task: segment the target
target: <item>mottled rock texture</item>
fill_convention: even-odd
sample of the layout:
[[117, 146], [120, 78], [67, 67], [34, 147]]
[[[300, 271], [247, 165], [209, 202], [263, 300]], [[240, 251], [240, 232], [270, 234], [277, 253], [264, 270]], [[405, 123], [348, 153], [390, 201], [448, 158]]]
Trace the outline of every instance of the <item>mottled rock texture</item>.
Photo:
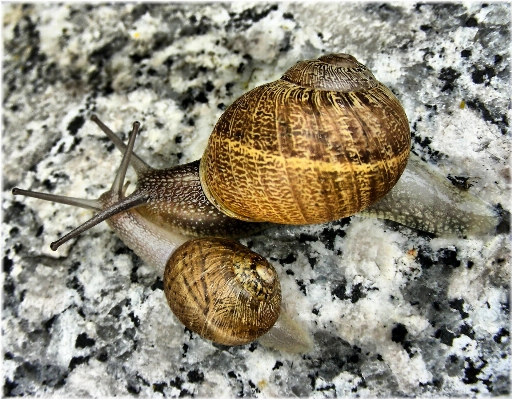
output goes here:
[[155, 167], [166, 167], [199, 159], [216, 120], [228, 104], [251, 87], [276, 79], [295, 62], [335, 51], [353, 54], [401, 99], [410, 121], [414, 150], [437, 171], [494, 206], [509, 210], [509, 171], [510, 5], [506, 3], [429, 4], [327, 3], [317, 4], [267, 3], [195, 4], [4, 4], [3, 25], [3, 304], [4, 396], [46, 395], [63, 397], [162, 396], [228, 397], [241, 396], [452, 396], [509, 394], [509, 274], [508, 235], [458, 238], [437, 237], [384, 221], [353, 217], [321, 226], [273, 228], [243, 241], [271, 261], [278, 271], [288, 309], [314, 338], [315, 348], [306, 355], [283, 354], [256, 343], [231, 348], [214, 345], [185, 329], [170, 312], [165, 301], [161, 274], [141, 262], [103, 223], [54, 253], [48, 243], [90, 217], [92, 212], [10, 195], [13, 186], [92, 199], [108, 188], [120, 160], [119, 153], [88, 118], [94, 112], [118, 133], [128, 132], [134, 119], [144, 125], [135, 151]]

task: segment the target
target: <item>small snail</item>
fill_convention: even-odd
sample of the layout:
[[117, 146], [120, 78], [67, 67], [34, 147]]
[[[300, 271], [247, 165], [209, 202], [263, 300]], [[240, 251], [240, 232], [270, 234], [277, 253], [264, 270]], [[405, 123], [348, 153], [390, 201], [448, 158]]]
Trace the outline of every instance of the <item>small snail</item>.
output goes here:
[[280, 312], [281, 294], [278, 276], [274, 268], [263, 258], [237, 242], [221, 238], [199, 238], [188, 241], [177, 249], [170, 258], [164, 274], [164, 289], [169, 305], [174, 313], [182, 323], [205, 338], [222, 343], [226, 345], [238, 345], [248, 343], [267, 332], [276, 322]]
[[[239, 237], [264, 228], [263, 222], [298, 224], [322, 223], [354, 214], [377, 202], [393, 188], [406, 166], [409, 154], [410, 134], [407, 119], [402, 107], [391, 91], [375, 79], [369, 70], [347, 54], [321, 56], [318, 60], [300, 62], [286, 72], [280, 80], [256, 88], [241, 97], [228, 107], [216, 125], [202, 160], [164, 170], [152, 169], [132, 151], [139, 124], [135, 122], [127, 146], [95, 116], [91, 117], [125, 155], [110, 190], [95, 200], [85, 200], [13, 189], [14, 193], [96, 210], [96, 216], [50, 245], [55, 250], [65, 242], [105, 219], [125, 244], [146, 262], [164, 271], [165, 291], [171, 309], [188, 328], [215, 342], [232, 345], [249, 342], [266, 333], [281, 346], [283, 340], [298, 340], [292, 350], [305, 345], [300, 333], [293, 333], [286, 317], [279, 313], [281, 295], [275, 270], [260, 256], [229, 241], [212, 237]], [[125, 196], [125, 173], [130, 163], [138, 174], [137, 187], [132, 194]], [[226, 282], [243, 281], [237, 288], [219, 289]], [[243, 297], [241, 307], [231, 306], [234, 297]], [[199, 240], [188, 241], [196, 236], [209, 236]], [[234, 323], [244, 322], [235, 328]], [[211, 260], [215, 266], [206, 265]]]

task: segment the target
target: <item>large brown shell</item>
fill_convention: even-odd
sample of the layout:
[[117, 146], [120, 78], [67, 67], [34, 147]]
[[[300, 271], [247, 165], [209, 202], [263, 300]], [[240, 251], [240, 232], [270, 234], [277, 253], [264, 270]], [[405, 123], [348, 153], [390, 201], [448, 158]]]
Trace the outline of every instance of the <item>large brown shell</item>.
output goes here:
[[276, 271], [264, 258], [238, 243], [227, 239], [207, 237], [188, 241], [177, 249], [169, 259], [164, 274], [164, 290], [171, 310], [186, 327], [205, 338], [224, 345], [240, 345], [253, 341], [268, 331], [274, 324], [279, 316], [281, 300], [280, 285]]
[[333, 54], [316, 60], [300, 62], [285, 73], [280, 80], [257, 87], [241, 97], [228, 107], [215, 126], [200, 165], [201, 184], [209, 200], [228, 215], [244, 220], [292, 224], [309, 224], [326, 222], [354, 214], [379, 200], [394, 186], [406, 166], [410, 148], [410, 132], [407, 118], [401, 104], [389, 89], [376, 80], [368, 69], [353, 57], [345, 54]]

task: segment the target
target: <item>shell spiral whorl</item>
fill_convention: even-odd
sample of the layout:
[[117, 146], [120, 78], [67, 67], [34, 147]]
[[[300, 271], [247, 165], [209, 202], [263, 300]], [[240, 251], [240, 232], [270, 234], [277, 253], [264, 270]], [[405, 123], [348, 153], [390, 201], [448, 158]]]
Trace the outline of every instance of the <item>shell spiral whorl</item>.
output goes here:
[[331, 54], [320, 57], [318, 60], [307, 60], [299, 62], [285, 72], [281, 79], [305, 88], [310, 88], [318, 90], [330, 90], [344, 92], [350, 92], [366, 90], [376, 87], [379, 83], [368, 68], [356, 60], [353, 56], [346, 54]]
[[354, 214], [379, 200], [394, 186], [406, 166], [410, 148], [410, 132], [406, 115], [398, 100], [389, 89], [376, 80], [370, 71], [351, 56], [344, 54], [322, 56], [317, 60], [299, 62], [285, 73], [282, 79], [260, 86], [245, 94], [228, 107], [215, 126], [200, 165], [201, 184], [209, 200], [227, 215], [244, 220], [291, 224], [305, 224], [322, 223]]

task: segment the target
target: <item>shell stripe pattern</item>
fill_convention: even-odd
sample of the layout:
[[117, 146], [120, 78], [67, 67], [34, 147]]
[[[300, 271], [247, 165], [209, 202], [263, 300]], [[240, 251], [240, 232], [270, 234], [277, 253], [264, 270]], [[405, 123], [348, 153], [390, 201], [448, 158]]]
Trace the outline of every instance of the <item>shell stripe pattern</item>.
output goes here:
[[[268, 262], [275, 281], [273, 286], [266, 290], [267, 295], [249, 295], [254, 286], [246, 289], [237, 277], [234, 268], [238, 258], [247, 258], [250, 251], [240, 244], [222, 239], [213, 239], [209, 241], [204, 238], [189, 241], [177, 250], [170, 258], [164, 274], [165, 291], [169, 305], [180, 321], [193, 331], [210, 340], [226, 345], [239, 345], [252, 341], [269, 330], [275, 322], [279, 313], [281, 298], [280, 290], [276, 272]], [[258, 283], [254, 287], [258, 290]]]
[[354, 214], [381, 198], [393, 187], [406, 166], [410, 144], [410, 135], [407, 119], [401, 105], [389, 89], [379, 83], [373, 89], [347, 93], [303, 88], [282, 79], [256, 88], [237, 100], [225, 111], [210, 137], [209, 146], [201, 161], [202, 180], [207, 182], [203, 187], [208, 197], [227, 214], [245, 220], [292, 224], [322, 223]]

